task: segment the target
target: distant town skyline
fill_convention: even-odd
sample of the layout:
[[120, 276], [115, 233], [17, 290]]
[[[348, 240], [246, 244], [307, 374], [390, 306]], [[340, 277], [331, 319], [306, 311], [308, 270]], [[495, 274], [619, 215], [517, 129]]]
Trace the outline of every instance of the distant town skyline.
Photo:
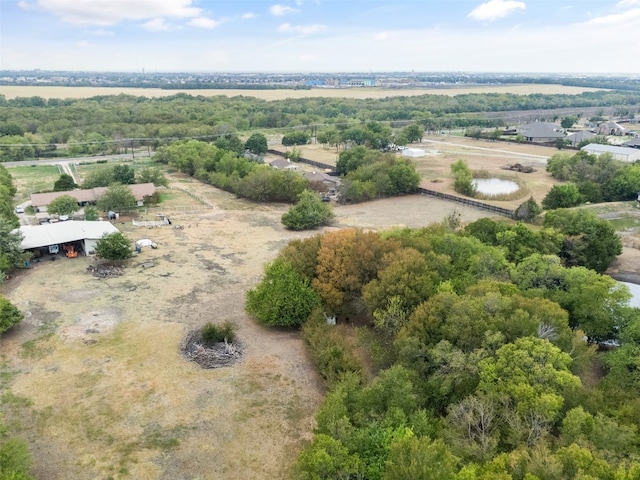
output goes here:
[[148, 72], [433, 72], [528, 72], [618, 74], [640, 74], [640, 42], [636, 39], [640, 26], [640, 0], [446, 0], [362, 0], [222, 1], [198, 0], [0, 0], [0, 70], [41, 70]]

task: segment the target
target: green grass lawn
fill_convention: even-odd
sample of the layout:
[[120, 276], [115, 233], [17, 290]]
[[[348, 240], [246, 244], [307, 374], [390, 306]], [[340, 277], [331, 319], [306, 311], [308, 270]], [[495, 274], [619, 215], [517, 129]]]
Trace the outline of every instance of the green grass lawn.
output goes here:
[[104, 169], [109, 169], [118, 164], [126, 165], [132, 167], [136, 172], [141, 169], [156, 166], [161, 166], [147, 157], [142, 157], [134, 161], [127, 159], [119, 162], [115, 161], [110, 161], [107, 163], [96, 163], [74, 164], [72, 167], [74, 171], [82, 180], [92, 173]]
[[60, 176], [60, 171], [57, 165], [40, 165], [36, 166], [27, 166], [7, 167], [8, 172], [11, 174], [14, 184], [18, 190], [15, 199], [16, 203], [20, 203], [28, 199], [31, 193], [46, 191], [52, 191], [55, 182]]

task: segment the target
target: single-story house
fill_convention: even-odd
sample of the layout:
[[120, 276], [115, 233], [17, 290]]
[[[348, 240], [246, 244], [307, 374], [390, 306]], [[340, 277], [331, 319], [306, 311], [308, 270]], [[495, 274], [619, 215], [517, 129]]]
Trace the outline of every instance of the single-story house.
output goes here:
[[[46, 211], [47, 206], [55, 199], [61, 196], [67, 195], [76, 198], [80, 206], [95, 203], [97, 199], [107, 191], [108, 187], [95, 187], [97, 188], [82, 190], [75, 190], [60, 192], [36, 193], [31, 195], [31, 203], [36, 212]], [[143, 206], [145, 198], [155, 194], [155, 187], [153, 183], [145, 183], [143, 184], [136, 184], [128, 185], [134, 196], [138, 206]]]
[[623, 127], [617, 123], [612, 121], [600, 123], [596, 129], [596, 132], [601, 135], [610, 135], [621, 136], [627, 134], [627, 129]]
[[298, 166], [294, 163], [293, 163], [288, 159], [283, 159], [279, 158], [271, 162], [270, 163], [269, 165], [273, 168], [281, 170], [297, 170]]
[[630, 163], [640, 160], [640, 150], [633, 148], [609, 145], [595, 144], [588, 144], [580, 149], [594, 155], [598, 156], [605, 153], [609, 153], [617, 160]]
[[76, 251], [85, 255], [94, 254], [97, 241], [106, 234], [114, 233], [119, 231], [114, 225], [109, 222], [103, 221], [74, 221], [70, 221], [34, 226], [20, 226], [19, 230], [23, 237], [21, 244], [21, 249], [35, 252], [39, 251], [45, 253], [48, 247], [56, 245], [60, 250], [67, 245], [72, 245]]
[[593, 133], [585, 130], [582, 130], [568, 135], [564, 138], [571, 146], [576, 146], [580, 143], [585, 140], [589, 140], [597, 136]]
[[417, 148], [405, 148], [402, 152], [402, 156], [404, 156], [414, 158], [424, 157], [426, 153], [425, 150]]
[[325, 185], [330, 189], [334, 189], [341, 184], [339, 177], [331, 176], [323, 172], [312, 171], [314, 172], [304, 172], [302, 175], [306, 178], [313, 183], [321, 182]]
[[517, 127], [517, 132], [526, 138], [526, 140], [530, 142], [541, 143], [547, 143], [554, 142], [565, 137], [564, 132], [560, 125], [549, 122], [532, 122], [534, 123], [525, 124]]

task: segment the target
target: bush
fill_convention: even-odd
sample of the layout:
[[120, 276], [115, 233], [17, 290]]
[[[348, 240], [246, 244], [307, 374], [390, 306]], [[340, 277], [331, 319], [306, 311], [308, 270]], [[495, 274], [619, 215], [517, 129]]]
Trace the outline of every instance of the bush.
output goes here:
[[6, 331], [16, 324], [20, 322], [24, 317], [21, 311], [5, 298], [0, 296], [0, 334]]
[[130, 258], [132, 254], [131, 242], [127, 236], [120, 232], [115, 232], [110, 234], [105, 234], [102, 238], [97, 241], [95, 250], [97, 256], [106, 260], [124, 260]]
[[459, 193], [468, 196], [473, 197], [476, 192], [476, 188], [473, 182], [473, 176], [471, 171], [464, 160], [458, 160], [457, 162], [451, 165], [451, 171], [454, 177], [454, 190]]
[[304, 190], [299, 196], [299, 200], [297, 204], [290, 208], [288, 212], [282, 215], [281, 222], [288, 228], [292, 230], [306, 230], [329, 224], [334, 216], [333, 212], [329, 204], [323, 202], [317, 194], [308, 190]]
[[266, 266], [264, 278], [256, 288], [247, 291], [245, 308], [247, 312], [255, 316], [259, 322], [269, 326], [280, 327], [294, 327], [303, 324], [313, 309], [319, 306], [321, 302], [320, 297], [309, 284], [309, 280], [300, 273], [288, 262], [282, 259], [278, 259]]
[[302, 331], [303, 338], [308, 345], [312, 359], [329, 388], [344, 378], [346, 374], [353, 373], [362, 376], [364, 371], [363, 365], [354, 352], [354, 348], [340, 331], [341, 326], [332, 326], [327, 324], [321, 311], [316, 308], [305, 324]]
[[204, 325], [201, 331], [201, 336], [204, 343], [210, 346], [222, 342], [233, 343], [235, 339], [236, 326], [230, 321], [226, 321], [221, 325], [217, 325], [212, 323], [208, 323]]
[[564, 185], [554, 185], [542, 201], [543, 209], [550, 210], [561, 208], [568, 208], [577, 206], [584, 202], [584, 198], [575, 184], [568, 184]]

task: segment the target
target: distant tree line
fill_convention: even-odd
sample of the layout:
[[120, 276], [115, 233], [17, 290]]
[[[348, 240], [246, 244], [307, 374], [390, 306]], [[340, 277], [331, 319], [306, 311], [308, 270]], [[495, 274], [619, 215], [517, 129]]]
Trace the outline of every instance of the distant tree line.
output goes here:
[[640, 93], [618, 91], [599, 91], [572, 95], [463, 94], [452, 97], [445, 95], [426, 95], [410, 97], [390, 97], [382, 99], [310, 98], [266, 101], [250, 97], [207, 97], [182, 94], [152, 99], [127, 95], [99, 96], [88, 99], [45, 99], [37, 97], [0, 98], [0, 161], [20, 160], [33, 157], [57, 155], [59, 145], [68, 144], [74, 155], [90, 155], [125, 152], [130, 148], [144, 146], [153, 150], [169, 139], [201, 137], [206, 140], [214, 140], [230, 133], [262, 129], [293, 129], [320, 134], [323, 126], [344, 130], [355, 129], [350, 133], [354, 142], [362, 145], [361, 132], [354, 128], [369, 122], [385, 122], [393, 128], [411, 123], [419, 125], [426, 131], [476, 126], [486, 128], [505, 126], [502, 120], [485, 118], [484, 112], [562, 108], [624, 106], [628, 109], [640, 104]]

